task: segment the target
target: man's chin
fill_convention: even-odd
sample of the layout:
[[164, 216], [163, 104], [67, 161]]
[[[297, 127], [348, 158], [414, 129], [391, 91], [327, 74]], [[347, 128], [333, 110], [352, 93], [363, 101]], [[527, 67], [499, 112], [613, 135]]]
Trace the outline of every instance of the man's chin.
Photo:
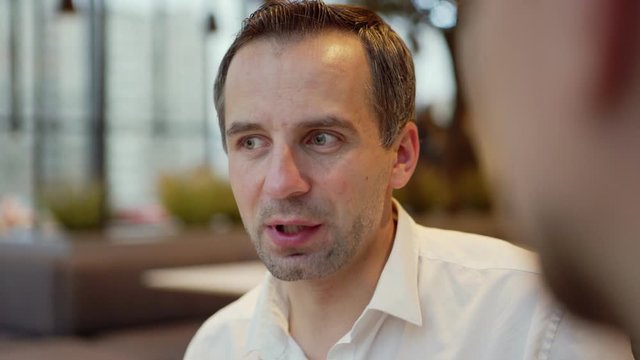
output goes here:
[[314, 274], [309, 270], [313, 267], [309, 264], [309, 255], [301, 254], [294, 254], [286, 256], [278, 256], [261, 254], [260, 258], [272, 275], [276, 278], [283, 281], [290, 281], [309, 280], [314, 278]]
[[272, 269], [268, 267], [271, 274], [276, 278], [280, 280], [290, 282], [302, 280], [306, 280], [304, 272], [302, 269], [286, 269], [286, 271], [283, 271], [279, 268]]
[[327, 256], [321, 253], [302, 254], [293, 254], [286, 256], [278, 256], [259, 254], [262, 261], [273, 276], [278, 279], [284, 281], [316, 280], [327, 278], [334, 274], [342, 267], [342, 263], [327, 261]]

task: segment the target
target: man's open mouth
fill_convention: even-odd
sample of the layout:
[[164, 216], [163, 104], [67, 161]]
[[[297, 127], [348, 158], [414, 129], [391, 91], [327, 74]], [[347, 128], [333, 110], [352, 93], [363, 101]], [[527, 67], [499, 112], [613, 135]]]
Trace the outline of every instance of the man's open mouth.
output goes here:
[[300, 232], [311, 227], [307, 226], [299, 225], [276, 225], [275, 228], [278, 232], [286, 234], [295, 234]]

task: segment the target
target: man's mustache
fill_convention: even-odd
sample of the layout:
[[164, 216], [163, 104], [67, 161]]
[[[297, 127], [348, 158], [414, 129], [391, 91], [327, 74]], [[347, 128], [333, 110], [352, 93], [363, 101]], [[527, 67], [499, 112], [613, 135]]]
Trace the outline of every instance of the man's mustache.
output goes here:
[[291, 198], [293, 199], [271, 200], [267, 203], [261, 205], [259, 210], [258, 217], [260, 223], [264, 223], [267, 219], [278, 216], [287, 217], [301, 217], [307, 219], [326, 219], [331, 213], [331, 208], [328, 203], [317, 200], [312, 200], [297, 198]]

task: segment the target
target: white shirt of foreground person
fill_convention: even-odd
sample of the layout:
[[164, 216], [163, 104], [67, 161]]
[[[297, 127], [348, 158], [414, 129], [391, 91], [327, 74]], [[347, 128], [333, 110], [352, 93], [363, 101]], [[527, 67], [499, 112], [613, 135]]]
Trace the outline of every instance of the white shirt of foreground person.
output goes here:
[[[482, 236], [428, 228], [419, 225], [396, 203], [398, 214], [397, 229], [392, 250], [370, 302], [353, 326], [329, 351], [327, 359], [447, 359], [495, 360], [500, 359], [633, 359], [627, 339], [618, 334], [577, 320], [555, 305], [543, 292], [536, 258], [529, 252], [502, 241]], [[279, 281], [269, 274], [260, 285], [207, 320], [192, 340], [185, 355], [185, 360], [224, 359], [307, 359], [288, 331], [288, 301]]]

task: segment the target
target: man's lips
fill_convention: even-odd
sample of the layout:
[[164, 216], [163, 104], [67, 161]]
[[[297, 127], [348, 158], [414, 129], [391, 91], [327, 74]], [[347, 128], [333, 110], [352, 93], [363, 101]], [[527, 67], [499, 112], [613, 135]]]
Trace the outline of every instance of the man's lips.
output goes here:
[[275, 230], [286, 235], [293, 235], [300, 232], [305, 230], [308, 226], [300, 225], [275, 225]]
[[272, 242], [277, 247], [286, 249], [299, 248], [304, 247], [313, 239], [313, 235], [316, 234], [322, 225], [318, 222], [305, 220], [271, 220], [265, 224], [265, 231]]
[[307, 226], [311, 227], [320, 224], [320, 222], [309, 219], [298, 218], [280, 217], [273, 217], [264, 222], [266, 226], [289, 225], [294, 225]]

